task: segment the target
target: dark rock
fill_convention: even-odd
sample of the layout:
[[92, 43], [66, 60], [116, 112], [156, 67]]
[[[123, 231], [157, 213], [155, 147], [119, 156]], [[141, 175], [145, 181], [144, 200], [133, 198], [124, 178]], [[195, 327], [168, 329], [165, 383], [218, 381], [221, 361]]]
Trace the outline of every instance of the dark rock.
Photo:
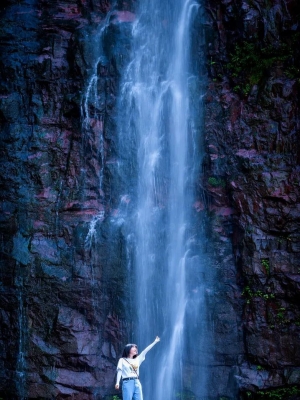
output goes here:
[[[2, 348], [0, 356], [1, 373], [0, 394], [3, 398], [61, 398], [94, 399], [112, 393], [116, 362], [127, 334], [127, 316], [122, 298], [126, 299], [126, 284], [123, 279], [122, 252], [120, 228], [100, 238], [89, 230], [94, 217], [101, 226], [105, 211], [110, 208], [99, 188], [100, 173], [106, 160], [99, 158], [99, 133], [112, 139], [114, 126], [109, 122], [114, 107], [118, 82], [116, 70], [128, 49], [123, 47], [130, 22], [133, 18], [132, 9], [119, 7], [113, 23], [108, 29], [118, 29], [113, 39], [120, 44], [102, 63], [99, 84], [102, 105], [97, 112], [103, 115], [103, 125], [91, 124], [89, 130], [83, 127], [80, 120], [86, 87], [102, 50], [99, 44], [99, 28], [103, 27], [111, 5], [109, 1], [87, 2], [37, 2], [29, 0], [22, 3], [11, 1], [1, 5], [1, 81], [0, 85], [1, 163], [2, 206], [1, 225], [3, 240], [1, 266], [0, 308]], [[109, 242], [116, 243], [114, 257], [110, 257]], [[97, 254], [90, 249], [99, 245]]]
[[[221, 379], [223, 387], [220, 394], [227, 396], [225, 379], [235, 380], [239, 394], [291, 384], [297, 380], [295, 371], [295, 380], [287, 381], [282, 371], [299, 365], [299, 313], [298, 276], [299, 272], [298, 239], [295, 235], [299, 228], [299, 146], [299, 111], [297, 78], [286, 72], [289, 67], [283, 60], [276, 59], [276, 48], [287, 46], [297, 69], [300, 59], [298, 50], [294, 51], [293, 41], [294, 30], [298, 23], [289, 10], [297, 6], [295, 1], [270, 2], [269, 7], [263, 1], [216, 2], [210, 0], [210, 22], [214, 30], [210, 37], [211, 45], [207, 48], [215, 69], [210, 70], [212, 77], [206, 96], [206, 143], [210, 156], [210, 163], [206, 170], [206, 176], [221, 175], [226, 182], [224, 195], [221, 203], [216, 202], [216, 190], [209, 185], [205, 186], [215, 203], [212, 212], [217, 216], [221, 207], [232, 209], [231, 216], [225, 217], [218, 225], [212, 220], [213, 239], [216, 244], [224, 235], [225, 221], [232, 224], [232, 238], [234, 258], [236, 262], [234, 274], [237, 290], [232, 286], [226, 288], [226, 300], [234, 310], [225, 317], [230, 325], [231, 320], [239, 316], [241, 301], [244, 301], [243, 317], [238, 326], [243, 329], [244, 346], [240, 350], [244, 356], [230, 362], [232, 374], [227, 371]], [[240, 85], [245, 85], [248, 78], [255, 80], [249, 59], [248, 64], [241, 73], [242, 80], [238, 81], [238, 71], [234, 77], [229, 63], [238, 46], [242, 49], [245, 43], [259, 42], [262, 48], [273, 48], [273, 63], [250, 88], [247, 94]], [[236, 63], [252, 55], [244, 51], [235, 59]], [[220, 341], [226, 330], [226, 326], [216, 334]], [[221, 344], [216, 346], [216, 354], [222, 348]], [[261, 62], [257, 53], [256, 63]], [[232, 394], [235, 386], [232, 382]]]

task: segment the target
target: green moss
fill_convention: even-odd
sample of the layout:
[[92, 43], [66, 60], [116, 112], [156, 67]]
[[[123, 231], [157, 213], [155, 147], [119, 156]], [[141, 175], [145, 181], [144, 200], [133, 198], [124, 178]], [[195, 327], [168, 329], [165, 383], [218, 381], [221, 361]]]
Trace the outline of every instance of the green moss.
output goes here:
[[282, 307], [278, 309], [277, 318], [279, 322], [283, 322], [284, 320], [285, 314], [285, 310], [287, 310], [283, 307]]
[[261, 390], [255, 393], [250, 392], [246, 392], [244, 398], [250, 399], [261, 400], [284, 400], [295, 399], [294, 395], [295, 396], [296, 396], [300, 395], [300, 391], [299, 387], [295, 386], [291, 386], [293, 387], [284, 387], [265, 390]]
[[212, 186], [217, 187], [225, 187], [226, 184], [224, 180], [220, 178], [213, 177], [209, 177], [208, 179], [208, 183]]
[[[270, 329], [274, 329], [280, 327], [288, 326], [294, 323], [296, 326], [300, 326], [300, 318], [293, 318], [289, 317], [289, 314], [285, 307], [282, 307], [278, 298], [276, 299], [275, 293], [271, 293], [271, 288], [269, 287], [266, 288], [267, 292], [260, 290], [254, 290], [248, 285], [244, 287], [242, 295], [245, 299], [246, 304], [252, 305], [255, 298], [260, 298], [266, 301], [267, 310], [269, 310], [267, 320]], [[261, 369], [258, 365], [257, 370]], [[270, 303], [273, 307], [269, 307]]]
[[264, 293], [263, 291], [259, 290], [254, 291], [247, 285], [244, 289], [242, 293], [242, 296], [246, 299], [246, 303], [249, 304], [250, 304], [252, 298], [259, 297], [264, 299], [265, 300], [271, 300], [275, 299], [275, 295], [272, 293]]
[[267, 275], [271, 274], [270, 273], [270, 268], [269, 259], [261, 259], [261, 263], [264, 268], [265, 268]]
[[272, 45], [262, 45], [258, 42], [254, 43], [245, 41], [236, 45], [230, 55], [227, 69], [234, 83], [234, 91], [239, 92], [247, 96], [253, 86], [261, 84], [268, 75], [271, 68], [278, 64], [282, 66], [283, 71], [288, 78], [300, 80], [300, 69], [298, 49], [299, 33], [297, 32], [292, 35], [286, 43], [282, 43], [278, 46]]
[[257, 397], [256, 396], [257, 400], [262, 399], [271, 399], [276, 400], [274, 399], [283, 400], [289, 399], [292, 396], [298, 395], [300, 394], [300, 390], [296, 385], [292, 387], [283, 388], [267, 390], [264, 391], [260, 390], [260, 391], [256, 393]]

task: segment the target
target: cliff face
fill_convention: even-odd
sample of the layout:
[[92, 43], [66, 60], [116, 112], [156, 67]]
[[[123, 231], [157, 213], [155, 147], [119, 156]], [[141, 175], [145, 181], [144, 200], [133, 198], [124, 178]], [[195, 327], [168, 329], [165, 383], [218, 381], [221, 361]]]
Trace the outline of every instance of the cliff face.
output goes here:
[[[206, 138], [207, 160], [206, 187], [212, 199], [212, 236], [218, 252], [220, 281], [231, 286], [221, 296], [227, 306], [225, 319], [230, 320], [231, 307], [236, 311], [239, 329], [243, 329], [237, 336], [236, 366], [231, 371], [239, 391], [249, 394], [244, 398], [251, 398], [251, 392], [260, 389], [271, 389], [277, 386], [299, 384], [299, 282], [299, 70], [299, 4], [294, 1], [227, 1], [218, 2], [209, 1], [208, 14], [212, 29], [208, 34], [208, 64], [210, 80], [206, 98]], [[224, 258], [225, 245], [229, 240], [233, 247], [235, 273], [230, 267], [230, 256]], [[283, 389], [279, 394], [287, 399], [296, 389]], [[224, 346], [216, 349], [224, 357]], [[257, 394], [252, 398], [264, 398], [263, 393]], [[226, 336], [224, 330], [220, 335]]]
[[[127, 320], [123, 305], [127, 297], [122, 239], [104, 221], [97, 233], [101, 246], [94, 252], [95, 240], [94, 230], [89, 231], [90, 222], [102, 220], [104, 213], [111, 208], [109, 181], [105, 182], [105, 196], [99, 190], [100, 174], [104, 167], [104, 161], [99, 152], [99, 139], [104, 131], [108, 141], [112, 139], [111, 115], [115, 102], [119, 74], [115, 60], [102, 68], [99, 82], [102, 92], [102, 107], [103, 125], [95, 124], [84, 128], [81, 113], [87, 85], [99, 53], [99, 28], [103, 25], [110, 8], [108, 1], [82, 2], [74, 1], [56, 2], [27, 0], [23, 2], [9, 1], [1, 4], [1, 96], [0, 103], [2, 155], [1, 178], [2, 201], [1, 226], [2, 230], [1, 261], [1, 382], [0, 397], [14, 399], [28, 396], [32, 398], [98, 398], [112, 388], [116, 359], [119, 355], [127, 333]], [[127, 11], [125, 7], [121, 16], [125, 19]], [[117, 26], [118, 14], [113, 16]]]
[[[1, 5], [0, 107], [2, 212], [1, 217], [1, 284], [0, 289], [1, 363], [0, 396], [7, 398], [66, 398], [89, 399], [102, 398], [112, 391], [116, 361], [130, 332], [129, 291], [125, 266], [125, 251], [122, 232], [105, 218], [117, 212], [116, 182], [112, 182], [115, 165], [115, 128], [114, 119], [120, 74], [128, 56], [130, 39], [127, 27], [134, 18], [132, 2], [119, 2], [113, 12], [109, 1], [23, 1], [5, 0]], [[209, 199], [210, 235], [218, 280], [211, 303], [211, 315], [215, 328], [214, 347], [215, 353], [210, 384], [211, 396], [235, 398], [256, 390], [300, 383], [299, 327], [300, 323], [299, 302], [299, 52], [297, 45], [299, 6], [296, 1], [209, 1], [207, 5], [207, 54], [209, 81], [206, 95], [205, 140], [207, 154], [202, 185]], [[97, 88], [100, 99], [97, 109], [84, 102], [90, 80], [97, 71]], [[93, 70], [100, 55], [99, 34], [105, 24], [110, 25], [104, 43], [105, 58]], [[96, 116], [86, 124], [83, 118], [87, 109]], [[205, 205], [198, 202], [199, 212], [203, 212]]]

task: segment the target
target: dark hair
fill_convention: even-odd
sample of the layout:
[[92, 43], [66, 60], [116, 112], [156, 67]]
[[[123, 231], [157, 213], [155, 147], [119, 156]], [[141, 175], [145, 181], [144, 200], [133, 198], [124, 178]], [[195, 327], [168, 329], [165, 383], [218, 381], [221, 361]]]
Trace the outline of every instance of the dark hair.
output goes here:
[[[128, 358], [130, 351], [132, 347], [136, 347], [137, 349], [137, 345], [135, 344], [127, 344], [124, 349], [123, 352], [122, 357]], [[138, 355], [136, 355], [132, 358], [134, 358]]]

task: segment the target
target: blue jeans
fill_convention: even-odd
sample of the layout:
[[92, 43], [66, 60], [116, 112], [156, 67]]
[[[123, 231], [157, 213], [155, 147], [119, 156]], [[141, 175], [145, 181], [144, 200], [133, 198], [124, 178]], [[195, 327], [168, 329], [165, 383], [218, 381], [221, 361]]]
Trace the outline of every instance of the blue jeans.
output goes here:
[[140, 382], [137, 378], [132, 380], [127, 380], [123, 381], [122, 386], [122, 388], [123, 400], [143, 400], [142, 387]]

